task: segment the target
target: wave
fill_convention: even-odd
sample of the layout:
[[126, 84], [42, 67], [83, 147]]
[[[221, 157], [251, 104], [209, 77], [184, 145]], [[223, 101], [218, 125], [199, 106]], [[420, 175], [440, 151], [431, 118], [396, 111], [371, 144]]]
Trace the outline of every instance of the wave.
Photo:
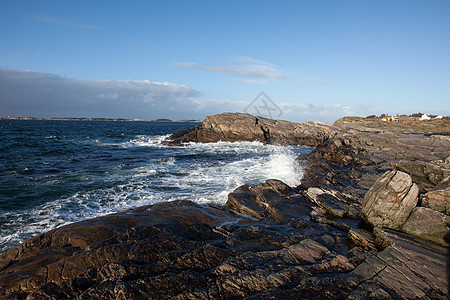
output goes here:
[[106, 172], [76, 174], [73, 180], [88, 180], [94, 188], [75, 192], [70, 195], [37, 206], [31, 209], [4, 213], [0, 222], [0, 251], [14, 246], [35, 235], [70, 223], [121, 211], [127, 209], [159, 202], [177, 200], [189, 200], [199, 203], [210, 203], [225, 204], [228, 194], [243, 184], [257, 184], [269, 179], [278, 179], [291, 186], [299, 185], [304, 170], [297, 159], [299, 154], [311, 151], [311, 147], [292, 147], [268, 145], [257, 142], [223, 142], [204, 144], [190, 143], [183, 147], [168, 147], [161, 144], [167, 135], [149, 136], [144, 135], [114, 144], [119, 148], [125, 148], [130, 151], [143, 150], [143, 152], [133, 152], [119, 158], [139, 154], [140, 158], [130, 163], [120, 162], [110, 166], [104, 166]]

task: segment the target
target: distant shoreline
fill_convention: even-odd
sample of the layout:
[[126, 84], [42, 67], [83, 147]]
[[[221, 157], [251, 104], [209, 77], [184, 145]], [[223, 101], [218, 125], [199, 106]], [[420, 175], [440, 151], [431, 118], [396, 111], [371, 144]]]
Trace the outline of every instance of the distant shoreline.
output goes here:
[[197, 120], [181, 120], [159, 119], [152, 120], [136, 119], [114, 118], [96, 118], [74, 117], [53, 117], [49, 118], [31, 117], [11, 117], [7, 116], [9, 117], [0, 117], [0, 120], [49, 120], [76, 121], [122, 121], [133, 122], [137, 121], [148, 122], [185, 122], [200, 123], [203, 121]]

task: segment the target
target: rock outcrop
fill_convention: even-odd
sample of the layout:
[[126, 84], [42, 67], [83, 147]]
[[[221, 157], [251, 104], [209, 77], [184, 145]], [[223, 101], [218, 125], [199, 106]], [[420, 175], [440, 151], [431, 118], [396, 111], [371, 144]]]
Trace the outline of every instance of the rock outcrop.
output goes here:
[[[381, 122], [375, 119], [343, 118], [331, 126], [320, 122], [299, 124], [258, 118], [245, 114], [223, 114], [207, 118], [202, 126], [172, 136], [172, 143], [228, 141], [259, 141], [267, 143], [312, 145], [316, 147], [311, 153], [302, 157], [308, 167], [300, 186], [290, 187], [278, 180], [270, 180], [255, 186], [243, 185], [230, 194], [226, 205], [201, 205], [188, 201], [177, 201], [140, 207], [116, 214], [68, 225], [40, 235], [0, 255], [0, 299], [228, 299], [242, 298], [257, 299], [310, 299], [448, 299], [450, 266], [448, 262], [448, 249], [450, 236], [448, 210], [449, 164], [448, 160], [450, 123], [445, 119], [422, 123], [400, 119], [398, 123]], [[361, 212], [372, 225], [368, 227], [361, 219]]]
[[1, 255], [0, 294], [1, 299], [100, 299], [186, 299], [277, 298], [290, 299], [307, 298], [334, 299], [399, 298], [446, 299], [448, 287], [445, 275], [447, 271], [445, 249], [434, 246], [430, 251], [426, 243], [398, 236], [389, 231], [387, 248], [377, 252], [374, 236], [368, 231], [351, 227], [320, 213], [316, 203], [279, 181], [271, 180], [257, 186], [242, 186], [230, 195], [226, 208], [196, 204], [185, 200], [140, 207], [116, 214], [70, 225], [51, 231]]
[[274, 120], [261, 117], [256, 117], [249, 114], [239, 113], [223, 113], [221, 114], [207, 117], [202, 124], [191, 130], [177, 133], [168, 138], [168, 143], [174, 145], [190, 142], [199, 142], [203, 143], [223, 141], [258, 141], [271, 144], [301, 145], [317, 146], [335, 135], [336, 131], [328, 124], [319, 121], [311, 122], [306, 122], [302, 124], [279, 120]]
[[231, 194], [226, 206], [233, 210], [211, 206], [203, 206], [186, 201], [163, 203], [133, 209], [120, 213], [74, 224], [51, 231], [1, 255], [0, 288], [0, 297], [20, 299], [71, 298], [89, 299], [94, 298], [122, 298], [131, 299], [154, 298], [227, 298], [254, 296], [259, 297], [274, 296], [281, 292], [292, 298], [303, 289], [311, 289], [304, 281], [320, 274], [344, 273], [352, 270], [365, 259], [373, 254], [373, 249], [357, 246], [349, 249], [346, 244], [346, 229], [311, 220], [312, 203], [297, 192], [279, 181], [271, 180], [253, 187], [243, 186]]

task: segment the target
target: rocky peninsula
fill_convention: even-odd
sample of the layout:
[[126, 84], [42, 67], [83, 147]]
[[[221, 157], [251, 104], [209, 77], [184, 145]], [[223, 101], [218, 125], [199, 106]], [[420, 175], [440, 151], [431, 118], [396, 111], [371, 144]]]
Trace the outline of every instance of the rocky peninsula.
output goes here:
[[241, 114], [225, 113], [208, 117], [194, 129], [174, 134], [166, 143], [173, 145], [182, 145], [187, 142], [244, 141], [259, 141], [272, 144], [315, 146], [313, 152], [298, 158], [308, 166], [302, 180], [297, 187], [291, 187], [278, 180], [270, 180], [255, 186], [243, 185], [230, 194], [225, 206], [196, 204], [187, 200], [155, 204], [65, 226], [40, 235], [0, 255], [0, 298], [7, 299], [253, 299], [449, 299], [450, 196], [450, 120], [445, 118], [421, 121], [412, 117], [402, 117], [396, 122], [384, 122], [377, 118], [344, 117], [331, 125], [320, 122], [294, 123]]

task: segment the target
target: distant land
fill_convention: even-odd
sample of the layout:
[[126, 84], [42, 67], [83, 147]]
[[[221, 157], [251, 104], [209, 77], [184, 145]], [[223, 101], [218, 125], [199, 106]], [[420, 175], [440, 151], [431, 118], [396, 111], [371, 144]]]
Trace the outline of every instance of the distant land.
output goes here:
[[114, 118], [96, 118], [74, 117], [53, 117], [49, 118], [31, 117], [12, 117], [9, 116], [5, 117], [0, 117], [0, 120], [59, 120], [82, 121], [133, 121], [156, 122], [197, 122], [201, 123], [203, 121], [197, 120], [181, 120], [159, 119], [152, 120], [136, 119]]

